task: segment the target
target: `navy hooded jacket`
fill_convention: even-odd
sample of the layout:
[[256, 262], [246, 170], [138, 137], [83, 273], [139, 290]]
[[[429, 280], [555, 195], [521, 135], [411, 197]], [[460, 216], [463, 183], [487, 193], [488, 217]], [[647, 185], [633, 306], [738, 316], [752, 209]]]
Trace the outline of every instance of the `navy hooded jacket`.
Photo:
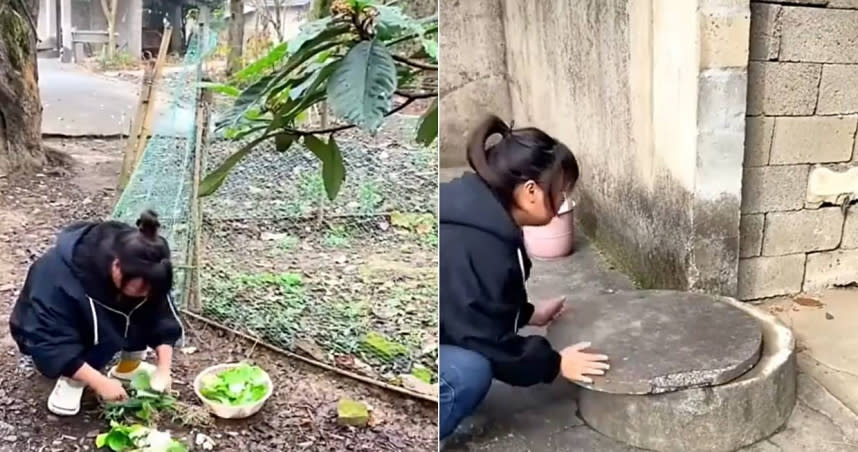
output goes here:
[[51, 248], [30, 267], [25, 284], [14, 307], [10, 320], [11, 333], [21, 352], [32, 357], [36, 368], [47, 377], [72, 376], [85, 362], [98, 369], [106, 365], [121, 350], [139, 350], [164, 344], [173, 345], [183, 336], [182, 326], [170, 296], [149, 300], [124, 298], [112, 282], [108, 268], [100, 268], [95, 262], [103, 262], [104, 254], [120, 232], [133, 227], [123, 223], [110, 221], [97, 223], [77, 223], [60, 232], [55, 246]]
[[483, 181], [472, 172], [440, 186], [440, 343], [455, 345], [480, 353], [491, 362], [494, 378], [516, 386], [526, 386], [553, 381], [559, 372], [560, 356], [543, 336], [518, 336], [517, 330], [528, 323], [534, 311], [533, 305], [528, 302], [525, 283], [530, 271], [531, 263], [524, 250], [522, 231]]

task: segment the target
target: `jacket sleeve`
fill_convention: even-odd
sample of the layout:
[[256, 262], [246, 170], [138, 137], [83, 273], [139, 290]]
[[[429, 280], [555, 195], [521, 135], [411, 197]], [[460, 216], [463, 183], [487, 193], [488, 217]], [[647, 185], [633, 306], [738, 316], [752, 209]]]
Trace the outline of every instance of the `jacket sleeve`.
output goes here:
[[532, 305], [519, 299], [506, 299], [508, 292], [506, 288], [512, 278], [521, 278], [519, 269], [495, 265], [486, 265], [486, 263], [505, 261], [495, 256], [469, 256], [454, 269], [456, 277], [449, 280], [450, 295], [456, 298], [456, 302], [445, 306], [459, 312], [442, 312], [445, 333], [454, 339], [457, 344], [481, 354], [491, 362], [494, 377], [511, 385], [526, 386], [553, 381], [559, 372], [560, 356], [542, 336], [521, 336], [515, 333], [524, 316], [525, 324], [532, 314]]
[[150, 322], [151, 328], [147, 328], [149, 333], [146, 340], [148, 346], [152, 348], [162, 345], [167, 345], [174, 346], [182, 337], [184, 333], [178, 310], [174, 304], [172, 296], [167, 296], [154, 306], [151, 311]]
[[[45, 376], [52, 379], [61, 376], [71, 377], [85, 362], [83, 358], [85, 351], [83, 340], [77, 328], [80, 321], [69, 308], [75, 305], [73, 300], [60, 299], [50, 300], [40, 300], [35, 298], [28, 301], [33, 304], [32, 324], [24, 327], [31, 331], [28, 349], [36, 368]], [[61, 290], [54, 290], [51, 296], [69, 298]]]

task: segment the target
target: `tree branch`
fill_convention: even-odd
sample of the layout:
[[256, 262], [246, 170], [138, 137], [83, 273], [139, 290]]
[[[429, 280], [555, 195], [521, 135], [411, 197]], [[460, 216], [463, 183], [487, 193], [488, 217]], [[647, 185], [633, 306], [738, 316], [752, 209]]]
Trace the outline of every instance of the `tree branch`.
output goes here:
[[[305, 131], [285, 128], [285, 135], [291, 135], [303, 136], [310, 135], [321, 135], [334, 133], [350, 129], [356, 127], [355, 123], [354, 124], [346, 125], [320, 129], [307, 130]], [[404, 109], [419, 98], [407, 98], [406, 101], [391, 110], [385, 114], [385, 117], [392, 115]]]
[[413, 92], [396, 90], [395, 94], [408, 99], [418, 99], [433, 98], [438, 96], [438, 92]]
[[426, 70], [433, 71], [438, 71], [438, 66], [418, 61], [394, 54], [392, 56], [394, 60], [410, 66]]

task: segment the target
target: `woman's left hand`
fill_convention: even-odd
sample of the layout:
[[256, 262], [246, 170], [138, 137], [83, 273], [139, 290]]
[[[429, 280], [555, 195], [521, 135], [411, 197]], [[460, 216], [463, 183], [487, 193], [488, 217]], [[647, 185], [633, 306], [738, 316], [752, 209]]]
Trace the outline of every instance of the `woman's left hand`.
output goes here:
[[528, 324], [535, 326], [546, 326], [555, 320], [565, 312], [566, 308], [565, 302], [566, 298], [563, 296], [544, 301], [536, 305], [533, 314]]
[[171, 387], [172, 381], [169, 368], [162, 367], [158, 367], [153, 374], [150, 381], [150, 386], [153, 391], [159, 392], [163, 393], [169, 391]]

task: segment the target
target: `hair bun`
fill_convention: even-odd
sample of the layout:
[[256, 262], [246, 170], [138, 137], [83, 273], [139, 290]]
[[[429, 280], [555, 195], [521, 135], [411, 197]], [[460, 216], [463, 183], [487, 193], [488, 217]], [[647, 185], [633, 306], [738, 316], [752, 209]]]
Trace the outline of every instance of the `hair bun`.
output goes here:
[[151, 210], [146, 210], [141, 214], [136, 223], [136, 225], [143, 235], [148, 238], [153, 239], [157, 236], [160, 225], [157, 214]]

